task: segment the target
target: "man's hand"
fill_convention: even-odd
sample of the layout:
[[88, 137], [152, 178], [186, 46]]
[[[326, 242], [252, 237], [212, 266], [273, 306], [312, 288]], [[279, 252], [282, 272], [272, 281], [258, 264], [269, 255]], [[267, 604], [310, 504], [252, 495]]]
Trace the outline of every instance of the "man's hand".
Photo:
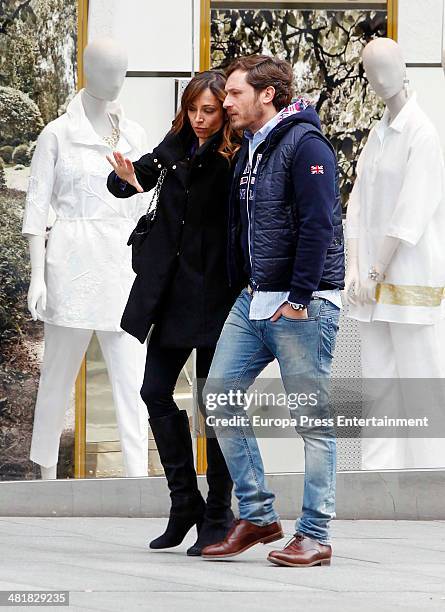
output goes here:
[[122, 154], [116, 151], [113, 154], [114, 159], [107, 155], [106, 157], [109, 162], [113, 168], [116, 174], [121, 180], [125, 181], [134, 187], [138, 192], [143, 193], [144, 191], [137, 179], [135, 174], [134, 167], [131, 161], [123, 156]]
[[296, 319], [308, 319], [307, 308], [300, 310], [296, 310], [292, 308], [288, 302], [286, 302], [278, 309], [270, 319], [272, 322], [276, 322], [284, 314], [287, 318]]

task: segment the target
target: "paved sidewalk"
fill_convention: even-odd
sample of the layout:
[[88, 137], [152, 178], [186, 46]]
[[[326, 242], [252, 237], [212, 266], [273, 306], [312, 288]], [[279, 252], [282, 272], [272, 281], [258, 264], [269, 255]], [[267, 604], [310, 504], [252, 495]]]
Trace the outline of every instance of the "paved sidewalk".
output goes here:
[[[149, 552], [145, 546], [147, 540], [158, 535], [166, 524], [166, 519], [85, 518], [0, 518], [0, 590], [70, 590], [70, 607], [53, 607], [47, 609], [60, 610], [184, 612], [217, 611], [273, 611], [290, 610], [342, 612], [361, 610], [393, 611], [399, 609], [416, 611], [445, 610], [445, 521], [418, 522], [400, 521], [336, 521], [333, 526], [334, 556], [332, 566], [297, 569], [273, 566], [266, 561], [267, 552], [278, 545], [259, 545], [232, 560], [214, 562], [185, 556], [185, 550], [194, 540], [193, 532], [179, 548], [164, 552]], [[284, 520], [283, 527], [287, 535], [292, 536], [293, 522]], [[18, 607], [6, 609], [21, 610], [30, 608]]]

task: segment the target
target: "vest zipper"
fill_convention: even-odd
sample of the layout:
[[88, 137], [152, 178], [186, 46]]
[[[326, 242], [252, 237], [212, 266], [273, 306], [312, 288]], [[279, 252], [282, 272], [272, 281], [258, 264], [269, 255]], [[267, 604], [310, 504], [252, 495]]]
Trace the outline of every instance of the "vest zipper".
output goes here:
[[[250, 220], [248, 224], [248, 238], [249, 252], [251, 267], [251, 277], [250, 282], [252, 289], [259, 291], [260, 286], [254, 279], [254, 270], [253, 247], [253, 242], [252, 245], [252, 252], [251, 249], [250, 240], [251, 234], [254, 240], [254, 206], [252, 209], [252, 233], [250, 231]], [[255, 176], [255, 182], [254, 184], [252, 201], [254, 202], [261, 164], [264, 160], [265, 154], [269, 147], [268, 142], [261, 153], [261, 158], [259, 162], [257, 162], [257, 172]], [[261, 146], [263, 144], [267, 142], [267, 138], [258, 147], [251, 161], [253, 162], [256, 156], [257, 159], [259, 153], [258, 150]], [[250, 181], [254, 167], [252, 164], [249, 176], [249, 180], [247, 196], [249, 196], [250, 188]], [[249, 206], [247, 206], [248, 220], [249, 218]], [[247, 201], [249, 204], [249, 197]]]

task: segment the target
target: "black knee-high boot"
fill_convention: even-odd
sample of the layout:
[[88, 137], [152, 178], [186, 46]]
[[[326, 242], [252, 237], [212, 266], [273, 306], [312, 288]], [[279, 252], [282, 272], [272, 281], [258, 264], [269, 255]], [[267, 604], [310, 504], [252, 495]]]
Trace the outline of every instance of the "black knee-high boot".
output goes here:
[[149, 421], [159, 453], [170, 491], [171, 503], [170, 517], [166, 531], [162, 535], [150, 542], [150, 549], [160, 549], [174, 547], [181, 543], [189, 530], [196, 524], [199, 534], [205, 511], [205, 504], [197, 485], [197, 478], [193, 458], [192, 441], [186, 410], [182, 410], [164, 417], [151, 418]]
[[231, 500], [233, 484], [228, 471], [225, 460], [219, 445], [218, 440], [214, 437], [207, 437], [206, 441], [207, 451], [207, 463], [208, 465], [206, 474], [208, 485], [208, 493], [204, 521], [198, 534], [198, 538], [194, 545], [187, 550], [187, 555], [192, 556], [200, 556], [202, 549], [206, 546], [223, 540], [227, 534], [234, 520], [234, 516], [231, 507]]

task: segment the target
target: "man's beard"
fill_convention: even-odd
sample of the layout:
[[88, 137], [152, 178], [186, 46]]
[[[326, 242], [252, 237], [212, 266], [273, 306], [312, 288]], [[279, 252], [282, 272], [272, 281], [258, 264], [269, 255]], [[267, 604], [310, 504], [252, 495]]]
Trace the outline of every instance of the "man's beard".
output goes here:
[[257, 103], [254, 104], [252, 115], [246, 121], [246, 117], [238, 114], [234, 117], [230, 119], [231, 127], [236, 130], [243, 130], [248, 129], [251, 125], [256, 123], [262, 116], [262, 110], [261, 106]]
[[230, 118], [230, 124], [233, 130], [240, 130], [245, 129], [245, 125], [243, 125], [242, 118], [241, 120], [239, 116], [235, 116], [237, 117]]

